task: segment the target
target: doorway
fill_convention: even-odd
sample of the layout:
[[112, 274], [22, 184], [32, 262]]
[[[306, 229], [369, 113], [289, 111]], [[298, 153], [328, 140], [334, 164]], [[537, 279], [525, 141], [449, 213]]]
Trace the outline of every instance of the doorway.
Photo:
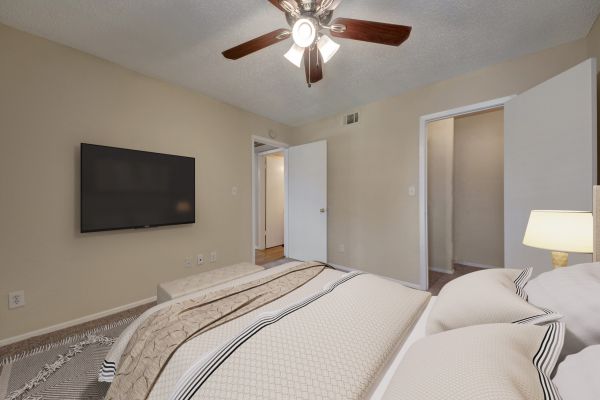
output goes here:
[[253, 186], [255, 211], [254, 216], [254, 262], [258, 265], [269, 267], [275, 266], [287, 262], [285, 249], [286, 227], [286, 148], [284, 144], [262, 139], [253, 139], [253, 159], [254, 167]]
[[259, 219], [257, 236], [258, 240], [255, 256], [255, 263], [259, 265], [274, 265], [285, 258], [285, 164], [283, 151], [277, 149], [258, 154], [258, 199], [259, 203], [258, 214]]
[[[268, 268], [292, 261], [327, 261], [327, 141], [318, 141], [291, 147], [286, 144], [258, 136], [252, 136], [252, 235], [251, 260]], [[281, 177], [283, 173], [283, 212], [281, 211]], [[269, 191], [275, 192], [269, 201], [267, 197]], [[283, 230], [281, 226], [281, 217], [283, 213]]]
[[487, 268], [500, 268], [504, 266], [504, 181], [503, 177], [504, 163], [503, 141], [504, 135], [504, 112], [502, 107], [433, 121], [427, 124], [427, 164], [428, 250], [430, 291], [436, 294], [449, 281], [464, 274]]
[[479, 269], [504, 266], [503, 220], [504, 202], [503, 161], [503, 107], [513, 96], [422, 117], [420, 133], [420, 207], [421, 289], [439, 291], [444, 284], [459, 276]]

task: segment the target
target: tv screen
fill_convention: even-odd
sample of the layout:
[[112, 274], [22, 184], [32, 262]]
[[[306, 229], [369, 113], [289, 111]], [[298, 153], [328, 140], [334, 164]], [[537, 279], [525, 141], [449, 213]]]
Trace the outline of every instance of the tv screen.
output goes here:
[[195, 158], [108, 147], [81, 143], [81, 233], [87, 232], [195, 223]]

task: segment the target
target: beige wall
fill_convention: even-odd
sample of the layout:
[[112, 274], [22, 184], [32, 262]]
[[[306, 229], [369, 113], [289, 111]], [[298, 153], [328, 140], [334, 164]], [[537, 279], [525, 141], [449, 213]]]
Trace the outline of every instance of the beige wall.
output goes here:
[[439, 271], [451, 273], [453, 269], [453, 181], [454, 159], [454, 118], [443, 119], [428, 124], [427, 129], [428, 135], [427, 139], [428, 211], [428, 253], [429, 268]]
[[[249, 113], [171, 85], [138, 74], [81, 52], [0, 25], [0, 203], [0, 296], [0, 339], [120, 306], [153, 296], [158, 282], [244, 260], [249, 262], [251, 255], [251, 134], [266, 136], [269, 129], [274, 129], [285, 142], [288, 128]], [[89, 234], [79, 234], [78, 145], [85, 142], [197, 157], [197, 222], [193, 225]], [[184, 257], [202, 253], [206, 256], [213, 250], [218, 251], [218, 263], [184, 269]], [[8, 291], [25, 289], [27, 306], [9, 311], [6, 304]], [[232, 186], [239, 187], [238, 196], [232, 196]]]
[[[324, 139], [328, 140], [328, 218], [329, 262], [360, 268], [415, 283], [419, 280], [419, 251], [418, 196], [411, 197], [408, 193], [409, 186], [418, 186], [419, 144], [419, 120], [421, 116], [483, 101], [519, 93], [575, 65], [588, 57], [588, 41], [584, 39], [475, 71], [468, 74], [420, 88], [396, 97], [386, 99], [360, 107], [360, 124], [343, 127], [340, 116], [333, 116], [293, 130], [293, 141], [298, 144]], [[340, 253], [337, 246], [341, 243], [345, 244], [346, 253]]]
[[504, 267], [504, 185], [503, 174], [504, 154], [503, 150], [504, 118], [503, 109], [454, 118], [454, 194], [453, 211], [454, 219], [453, 228], [454, 260], [459, 263], [471, 263], [499, 267]]

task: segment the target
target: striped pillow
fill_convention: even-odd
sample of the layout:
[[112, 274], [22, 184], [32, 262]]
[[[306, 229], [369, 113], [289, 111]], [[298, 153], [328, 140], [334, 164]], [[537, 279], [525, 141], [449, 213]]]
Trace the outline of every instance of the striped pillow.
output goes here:
[[564, 340], [564, 324], [555, 322], [545, 326], [505, 324], [491, 324], [468, 327], [445, 332], [425, 337], [414, 344], [408, 351], [398, 367], [383, 397], [384, 400], [480, 400], [557, 400], [562, 399], [550, 378], [558, 359]]
[[539, 324], [554, 321], [560, 319], [561, 315], [550, 310], [537, 307], [527, 302], [527, 295], [524, 288], [532, 273], [532, 267], [523, 270], [511, 269], [489, 269], [468, 274], [454, 280], [445, 285], [441, 291], [427, 321], [427, 334], [433, 334], [445, 331], [474, 325], [496, 323]]

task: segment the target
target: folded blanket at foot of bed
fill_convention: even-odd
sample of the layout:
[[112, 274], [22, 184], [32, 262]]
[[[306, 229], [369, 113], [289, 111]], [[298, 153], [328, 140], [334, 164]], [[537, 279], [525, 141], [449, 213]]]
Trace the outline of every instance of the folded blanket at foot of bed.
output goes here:
[[118, 370], [105, 400], [129, 399], [145, 399], [152, 388], [162, 369], [176, 350], [192, 337], [236, 318], [262, 306], [292, 291], [320, 273], [326, 266], [318, 263], [307, 263], [289, 269], [274, 276], [254, 281], [244, 285], [207, 294], [194, 298], [177, 302], [154, 313], [141, 324], [130, 339], [120, 361]]

